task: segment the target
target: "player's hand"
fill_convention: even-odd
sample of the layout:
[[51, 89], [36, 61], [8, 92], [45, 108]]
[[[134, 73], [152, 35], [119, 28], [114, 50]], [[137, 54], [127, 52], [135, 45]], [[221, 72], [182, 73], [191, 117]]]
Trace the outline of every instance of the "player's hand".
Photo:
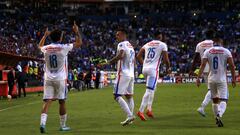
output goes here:
[[232, 80], [232, 87], [235, 88], [236, 86], [236, 81], [234, 80]]
[[199, 87], [201, 83], [199, 78], [197, 78], [196, 83], [197, 87]]
[[167, 69], [167, 75], [169, 75], [173, 72], [172, 71], [171, 68]]
[[73, 30], [76, 35], [79, 31], [78, 26], [77, 26], [75, 21], [74, 20]]
[[51, 32], [47, 29], [49, 28], [47, 27], [44, 34], [45, 37], [49, 36]]
[[193, 76], [194, 75], [192, 70], [190, 70], [189, 73], [189, 77]]

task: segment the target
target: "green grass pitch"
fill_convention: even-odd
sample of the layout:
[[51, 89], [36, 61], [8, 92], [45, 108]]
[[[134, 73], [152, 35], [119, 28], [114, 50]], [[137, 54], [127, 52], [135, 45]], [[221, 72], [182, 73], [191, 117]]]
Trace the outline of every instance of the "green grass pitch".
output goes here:
[[[155, 119], [149, 119], [144, 122], [137, 117], [133, 124], [125, 127], [120, 126], [121, 121], [125, 120], [125, 115], [117, 103], [113, 100], [112, 91], [112, 87], [108, 87], [101, 90], [93, 90], [82, 92], [69, 92], [67, 103], [68, 116], [68, 120], [67, 124], [71, 127], [71, 131], [67, 132], [59, 132], [59, 127], [58, 102], [53, 103], [48, 114], [48, 119], [46, 128], [47, 134], [52, 135], [132, 135], [240, 135], [240, 103], [239, 90], [240, 86], [234, 89], [230, 85], [230, 98], [227, 109], [223, 119], [224, 127], [220, 128], [216, 127], [210, 103], [206, 109], [207, 117], [203, 118], [196, 111], [203, 99], [207, 91], [205, 84], [198, 88], [193, 84], [159, 84], [156, 92], [153, 106], [153, 110], [155, 115]], [[27, 95], [27, 98], [15, 99], [9, 102], [6, 100], [0, 100], [0, 135], [39, 135], [39, 126], [40, 112], [42, 104], [42, 93], [40, 96], [36, 93]], [[145, 85], [141, 84], [135, 85], [135, 113], [136, 113], [140, 105], [142, 97], [145, 91]]]

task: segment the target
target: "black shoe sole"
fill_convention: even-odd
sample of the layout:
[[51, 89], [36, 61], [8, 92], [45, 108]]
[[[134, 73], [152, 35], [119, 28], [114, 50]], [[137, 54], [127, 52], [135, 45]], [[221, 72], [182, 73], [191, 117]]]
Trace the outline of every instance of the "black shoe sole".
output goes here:
[[42, 127], [40, 127], [40, 133], [45, 133], [45, 129]]
[[223, 127], [223, 122], [220, 120], [222, 119], [216, 118], [216, 123], [218, 127]]

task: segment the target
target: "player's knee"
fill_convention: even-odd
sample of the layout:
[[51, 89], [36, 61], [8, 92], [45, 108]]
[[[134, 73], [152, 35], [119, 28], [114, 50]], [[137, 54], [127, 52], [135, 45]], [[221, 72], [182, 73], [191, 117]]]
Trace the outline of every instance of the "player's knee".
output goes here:
[[218, 98], [213, 98], [212, 100], [214, 104], [218, 104], [220, 101], [220, 99]]
[[114, 100], [116, 100], [117, 101], [120, 96], [121, 98], [121, 95], [119, 94], [114, 94]]
[[64, 104], [65, 102], [64, 98], [63, 100], [62, 98], [60, 101], [59, 99], [59, 104]]
[[131, 94], [127, 94], [124, 96], [128, 99], [132, 98], [134, 96]]

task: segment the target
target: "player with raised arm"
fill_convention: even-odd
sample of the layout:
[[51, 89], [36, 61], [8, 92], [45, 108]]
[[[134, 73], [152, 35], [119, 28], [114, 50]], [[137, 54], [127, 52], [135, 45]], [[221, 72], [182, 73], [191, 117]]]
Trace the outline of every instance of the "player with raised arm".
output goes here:
[[[194, 70], [196, 67], [197, 62], [201, 63], [202, 58], [205, 50], [206, 50], [212, 47], [213, 45], [213, 40], [212, 40], [215, 33], [213, 30], [207, 30], [205, 33], [205, 38], [207, 39], [197, 44], [196, 50], [195, 53], [193, 60], [192, 66], [189, 74], [192, 75]], [[208, 85], [208, 79], [209, 67], [208, 63], [207, 63], [205, 68], [203, 72], [203, 77], [206, 84], [207, 84], [208, 90], [207, 94], [206, 94], [204, 99], [201, 104], [201, 105], [197, 110], [201, 116], [205, 117], [206, 115], [205, 111], [204, 111], [206, 106], [208, 105], [211, 100], [211, 94], [210, 89]]]
[[[114, 99], [118, 102], [122, 109], [127, 115], [127, 119], [120, 124], [124, 126], [130, 124], [133, 120], [134, 122], [135, 116], [133, 115], [134, 107], [133, 93], [134, 83], [134, 74], [135, 56], [135, 52], [133, 47], [127, 39], [127, 34], [126, 30], [122, 29], [118, 29], [116, 34], [116, 38], [119, 43], [117, 49], [117, 55], [105, 64], [113, 64], [117, 62], [117, 77], [115, 81], [113, 95], [114, 93]], [[124, 100], [122, 96], [126, 96], [126, 101]]]
[[197, 85], [199, 88], [200, 84], [200, 78], [202, 74], [207, 63], [209, 63], [210, 71], [208, 77], [208, 85], [210, 89], [211, 93], [211, 97], [213, 102], [212, 107], [215, 117], [217, 126], [219, 127], [223, 127], [223, 123], [221, 119], [226, 109], [228, 97], [227, 76], [226, 78], [227, 70], [227, 64], [229, 65], [232, 77], [232, 86], [234, 87], [236, 86], [235, 71], [235, 67], [231, 53], [227, 48], [222, 47], [223, 41], [219, 38], [215, 38], [214, 41], [214, 46], [204, 52], [204, 53], [199, 73], [197, 80]]
[[[156, 88], [157, 82], [159, 75], [159, 66], [161, 62], [161, 55], [163, 58], [163, 60], [167, 67], [167, 72], [170, 73], [170, 64], [168, 56], [168, 51], [166, 43], [165, 43], [161, 41], [163, 36], [163, 34], [159, 32], [156, 32], [155, 35], [155, 39], [157, 40], [153, 40], [144, 45], [140, 50], [137, 56], [137, 58], [140, 64], [143, 64], [143, 68], [142, 71], [146, 80], [146, 91], [142, 99], [142, 102], [139, 110], [137, 113], [137, 114], [141, 119], [141, 120], [145, 121], [146, 119], [144, 115], [144, 111], [147, 105], [147, 110], [146, 114], [151, 118], [153, 118], [152, 105], [154, 97], [155, 90]], [[143, 54], [145, 54], [144, 61], [143, 58]]]
[[[78, 48], [79, 47], [80, 47], [82, 43], [82, 39], [79, 32], [78, 27], [74, 21], [73, 30], [76, 35], [75, 43], [67, 44], [62, 44], [61, 41], [63, 37], [63, 32], [57, 29], [53, 30], [52, 32], [48, 31], [48, 27], [46, 30], [44, 35], [41, 40], [39, 44], [39, 48], [40, 48], [44, 55], [45, 66], [44, 81], [43, 107], [41, 112], [40, 131], [42, 133], [46, 133], [45, 129], [47, 118], [47, 116], [48, 110], [52, 101], [57, 100], [59, 101], [60, 126], [60, 131], [66, 131], [70, 130], [70, 128], [66, 126], [67, 115], [66, 110], [65, 101], [67, 97], [67, 84], [66, 86], [67, 78], [67, 56], [68, 52], [72, 50], [73, 46]], [[48, 36], [50, 36], [52, 43], [48, 45], [44, 46], [45, 41]]]

